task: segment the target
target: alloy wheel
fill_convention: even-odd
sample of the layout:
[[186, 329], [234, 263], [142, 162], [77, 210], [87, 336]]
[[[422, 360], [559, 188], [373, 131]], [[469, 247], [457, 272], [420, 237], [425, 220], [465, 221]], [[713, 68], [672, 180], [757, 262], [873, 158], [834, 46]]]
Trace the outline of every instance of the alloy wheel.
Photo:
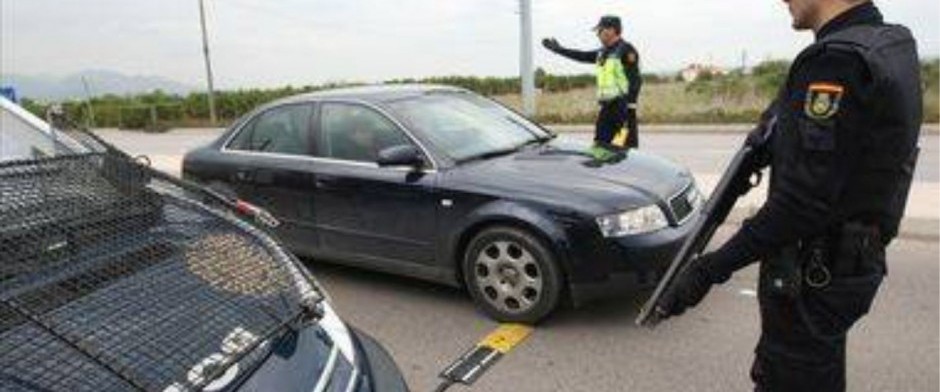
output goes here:
[[522, 313], [528, 311], [537, 304], [542, 295], [544, 280], [537, 261], [531, 252], [516, 241], [500, 240], [487, 244], [478, 255], [474, 263], [475, 283], [486, 301], [502, 312], [511, 313]]

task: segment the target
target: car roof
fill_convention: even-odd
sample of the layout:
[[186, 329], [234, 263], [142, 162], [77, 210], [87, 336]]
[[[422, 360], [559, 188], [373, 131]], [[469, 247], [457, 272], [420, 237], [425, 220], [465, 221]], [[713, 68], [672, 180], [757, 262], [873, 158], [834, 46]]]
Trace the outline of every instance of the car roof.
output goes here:
[[426, 94], [430, 92], [467, 92], [465, 89], [453, 86], [430, 84], [380, 84], [378, 85], [368, 85], [330, 89], [301, 94], [277, 100], [266, 106], [334, 99], [353, 100], [364, 101], [370, 103], [377, 103]]

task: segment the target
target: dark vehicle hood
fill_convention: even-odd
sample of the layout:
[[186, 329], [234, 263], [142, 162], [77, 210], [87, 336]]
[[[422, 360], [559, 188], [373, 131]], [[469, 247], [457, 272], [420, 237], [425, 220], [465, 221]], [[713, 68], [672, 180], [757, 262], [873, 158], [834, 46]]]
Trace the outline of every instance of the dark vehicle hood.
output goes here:
[[[0, 317], [0, 364], [0, 391], [29, 385], [31, 389], [55, 391], [90, 390], [198, 390], [217, 381], [215, 371], [234, 369], [234, 363], [250, 367], [264, 359], [258, 347], [260, 339], [292, 326], [303, 308], [323, 298], [301, 263], [261, 230], [212, 204], [199, 203], [200, 194], [194, 193], [131, 159], [113, 152], [97, 152], [0, 163], [0, 194], [5, 195], [0, 206], [0, 294], [5, 302]], [[47, 369], [50, 363], [71, 364], [60, 369]], [[22, 340], [30, 344], [5, 344]]]
[[638, 150], [629, 150], [615, 162], [600, 164], [586, 153], [591, 144], [571, 140], [562, 136], [544, 145], [528, 147], [510, 155], [484, 160], [468, 162], [458, 166], [448, 176], [448, 187], [507, 198], [527, 200], [544, 204], [560, 206], [592, 214], [599, 214], [625, 210], [654, 203], [663, 203], [688, 185], [693, 180], [688, 170], [659, 156]]

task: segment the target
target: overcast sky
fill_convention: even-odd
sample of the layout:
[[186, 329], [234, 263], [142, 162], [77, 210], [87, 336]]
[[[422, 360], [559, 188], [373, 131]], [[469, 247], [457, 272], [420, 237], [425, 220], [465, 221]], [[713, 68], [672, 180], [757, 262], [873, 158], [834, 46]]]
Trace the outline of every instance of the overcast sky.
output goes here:
[[[211, 50], [217, 86], [226, 88], [314, 84], [329, 81], [379, 81], [391, 78], [443, 75], [513, 75], [518, 73], [518, 0], [206, 0]], [[61, 76], [88, 69], [108, 69], [130, 74], [165, 76], [194, 86], [204, 84], [197, 0], [0, 0], [2, 16], [0, 63], [2, 73]], [[744, 51], [750, 64], [766, 58], [790, 58], [812, 39], [809, 33], [793, 33], [785, 6], [781, 0], [533, 0], [534, 37], [555, 36], [566, 46], [588, 48], [598, 46], [590, 28], [602, 13], [618, 14], [625, 20], [625, 37], [640, 49], [644, 71], [673, 71], [691, 62], [711, 62], [728, 66], [739, 66]], [[940, 3], [936, 0], [877, 0], [888, 20], [908, 25], [919, 40], [921, 57], [940, 56]], [[545, 52], [536, 41], [535, 64], [555, 73], [589, 72], [589, 66], [572, 63]]]

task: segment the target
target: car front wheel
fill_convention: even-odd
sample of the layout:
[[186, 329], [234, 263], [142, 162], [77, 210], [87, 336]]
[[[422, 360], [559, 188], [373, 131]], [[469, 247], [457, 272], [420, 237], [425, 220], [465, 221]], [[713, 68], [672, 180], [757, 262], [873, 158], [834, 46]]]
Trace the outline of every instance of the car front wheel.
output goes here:
[[562, 288], [562, 276], [554, 255], [540, 239], [525, 231], [511, 227], [493, 227], [483, 231], [473, 238], [467, 248], [464, 258], [463, 269], [465, 283], [476, 304], [487, 314], [498, 321], [511, 322], [536, 323], [555, 309], [559, 302]]

